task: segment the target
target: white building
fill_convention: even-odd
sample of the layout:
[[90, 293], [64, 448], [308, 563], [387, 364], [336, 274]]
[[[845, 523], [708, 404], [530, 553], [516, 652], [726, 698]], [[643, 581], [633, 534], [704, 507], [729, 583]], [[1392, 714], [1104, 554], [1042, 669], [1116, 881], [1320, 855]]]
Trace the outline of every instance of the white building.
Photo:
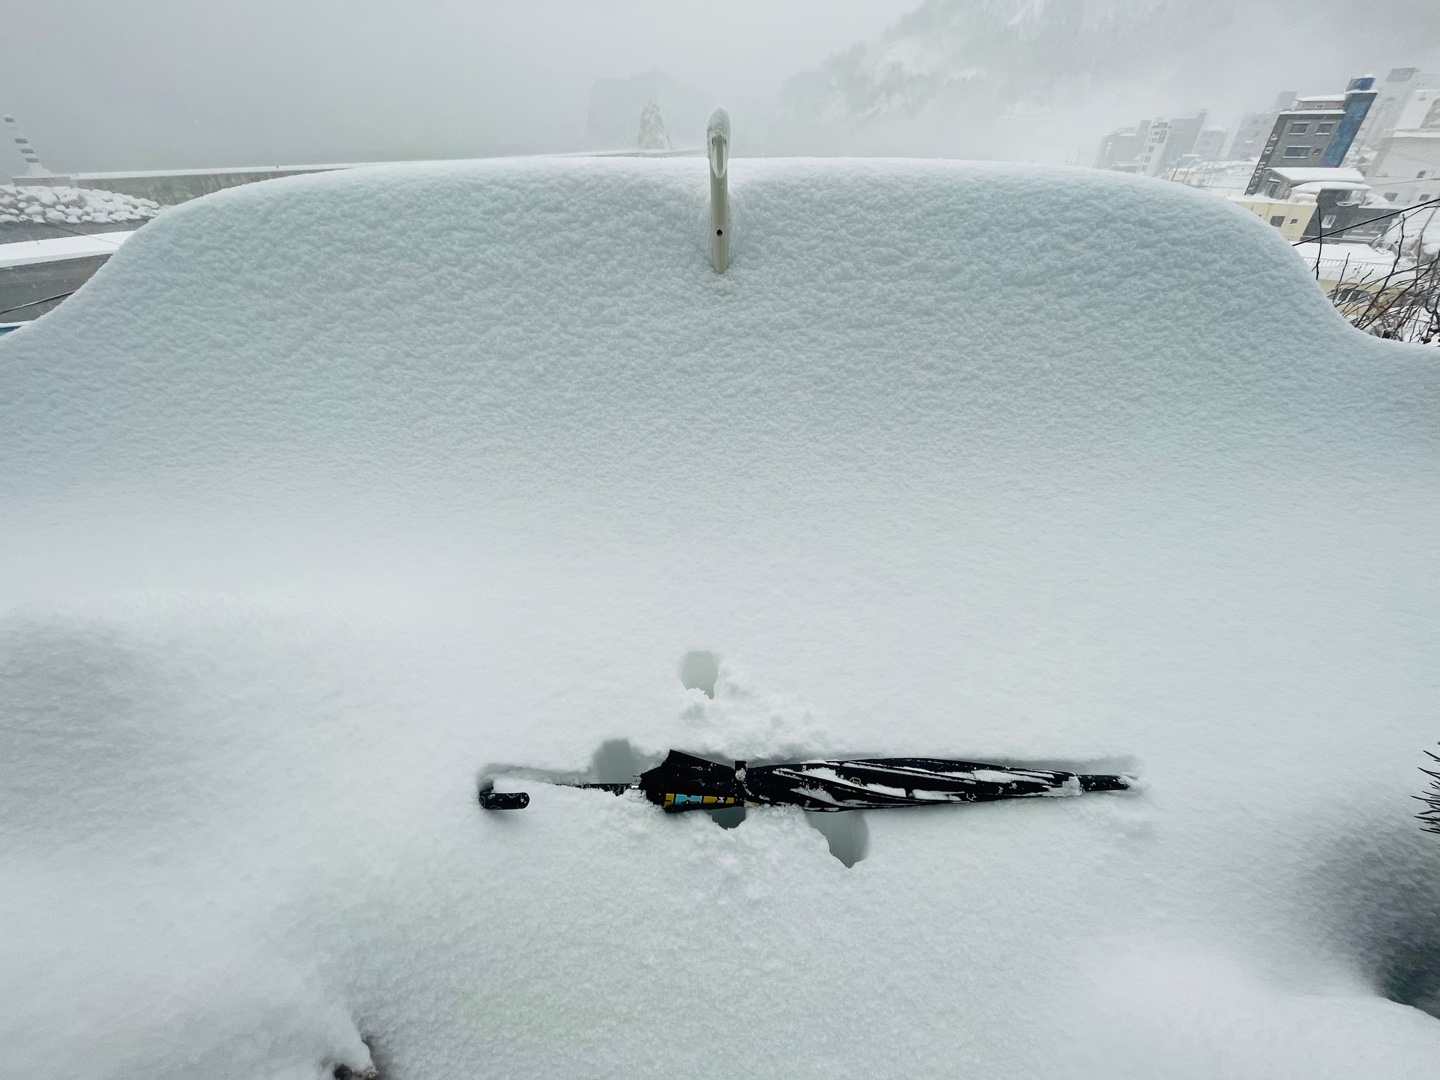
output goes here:
[[1151, 123], [1143, 146], [1136, 160], [1139, 172], [1146, 175], [1157, 175], [1163, 168], [1166, 162], [1166, 153], [1170, 132], [1170, 124], [1168, 120], [1158, 119]]
[[1376, 154], [1368, 168], [1368, 180], [1374, 190], [1390, 203], [1407, 206], [1427, 202], [1440, 196], [1440, 87], [1413, 90], [1395, 116], [1394, 127], [1379, 143]]
[[1395, 130], [1420, 126], [1405, 122], [1408, 108], [1417, 92], [1440, 89], [1440, 75], [1421, 73], [1417, 67], [1393, 68], [1379, 87], [1376, 99], [1356, 140], [1357, 145], [1376, 151]]

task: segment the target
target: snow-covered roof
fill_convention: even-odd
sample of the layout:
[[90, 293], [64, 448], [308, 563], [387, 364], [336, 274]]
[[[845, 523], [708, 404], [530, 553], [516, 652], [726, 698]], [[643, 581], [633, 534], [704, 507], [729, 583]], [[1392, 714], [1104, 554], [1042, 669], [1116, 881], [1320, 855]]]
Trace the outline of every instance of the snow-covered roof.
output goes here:
[[1318, 260], [1323, 270], [1330, 271], [1347, 269], [1346, 276], [1369, 279], [1379, 272], [1388, 272], [1396, 263], [1395, 252], [1375, 248], [1364, 244], [1350, 243], [1306, 241], [1295, 245], [1294, 250], [1313, 268]]
[[1343, 190], [1366, 191], [1370, 190], [1369, 184], [1361, 182], [1316, 181], [1301, 184], [1297, 184], [1290, 188], [1291, 194], [1314, 194], [1328, 190]]
[[1228, 200], [1243, 204], [1256, 204], [1269, 205], [1281, 208], [1294, 208], [1298, 205], [1306, 205], [1313, 213], [1313, 200], [1297, 200], [1289, 198], [1278, 198], [1262, 195], [1258, 193], [1248, 195], [1242, 194], [1230, 194], [1226, 196]]
[[110, 232], [81, 236], [69, 236], [4, 243], [0, 243], [0, 268], [12, 267], [90, 257], [111, 255], [133, 234], [132, 230]]
[[[1440, 1023], [1393, 999], [1415, 979], [1406, 943], [1431, 940], [1434, 865], [1409, 815], [1440, 707], [1434, 659], [1440, 531], [1440, 366], [1424, 349], [1371, 339], [1343, 322], [1291, 246], [1253, 214], [1182, 186], [1099, 171], [940, 161], [736, 160], [729, 167], [735, 259], [723, 276], [708, 264], [705, 160], [604, 158], [375, 167], [231, 189], [159, 215], [69, 301], [0, 342], [0, 963], [2, 1062], [14, 1077], [322, 1077], [384, 1055], [387, 1077], [701, 1077], [717, 1070], [741, 1077], [1296, 1077], [1355, 1080], [1435, 1075]], [[497, 761], [625, 781], [672, 745], [723, 761], [911, 753], [1141, 774], [1142, 791], [960, 809], [813, 815], [755, 808], [736, 830], [611, 794], [535, 783], [527, 811], [480, 811], [475, 777]], [[713, 652], [714, 696], [681, 681], [689, 652]], [[869, 857], [847, 869], [830, 847]]]
[[1270, 166], [1266, 170], [1294, 185], [1324, 182], [1326, 187], [1332, 184], [1368, 186], [1365, 176], [1353, 167], [1298, 167]]

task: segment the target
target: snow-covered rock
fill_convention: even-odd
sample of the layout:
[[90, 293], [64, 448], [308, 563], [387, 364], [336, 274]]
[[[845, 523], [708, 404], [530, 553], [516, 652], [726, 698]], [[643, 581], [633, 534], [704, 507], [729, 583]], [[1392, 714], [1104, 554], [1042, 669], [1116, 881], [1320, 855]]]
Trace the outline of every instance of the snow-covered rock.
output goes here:
[[70, 223], [110, 223], [149, 219], [159, 212], [159, 205], [151, 200], [108, 191], [61, 187], [0, 185], [0, 223], [31, 220], [45, 220]]
[[636, 142], [637, 148], [645, 150], [667, 150], [671, 148], [670, 140], [666, 133], [663, 118], [659, 107], [655, 102], [648, 103], [641, 113], [639, 131]]
[[598, 79], [591, 88], [584, 131], [584, 144], [591, 149], [614, 150], [634, 147], [636, 140], [636, 119], [652, 104], [665, 116], [667, 134], [681, 146], [697, 146], [702, 142], [707, 118], [717, 104], [712, 96], [696, 88], [679, 82], [662, 71], [654, 70], [625, 78]]
[[[174, 208], [140, 232], [68, 303], [0, 344], [0, 1033], [7, 1073], [29, 1077], [314, 1077], [376, 1061], [389, 1076], [881, 1076], [1385, 1078], [1436, 1074], [1440, 1023], [1420, 1010], [1440, 991], [1440, 848], [1412, 822], [1423, 749], [1440, 734], [1440, 480], [1434, 352], [1371, 339], [1344, 324], [1273, 229], [1203, 192], [1116, 174], [945, 163], [734, 161], [732, 267], [717, 277], [706, 261], [706, 162], [607, 159], [371, 168], [250, 185]], [[851, 818], [869, 856], [847, 870], [800, 813], [756, 811], [736, 830], [602, 793], [538, 786], [523, 813], [481, 813], [472, 784], [488, 763], [613, 771], [670, 747], [751, 759], [832, 752], [915, 753], [1138, 771], [1143, 792]], [[714, 699], [680, 684], [681, 656], [696, 649], [721, 656]]]

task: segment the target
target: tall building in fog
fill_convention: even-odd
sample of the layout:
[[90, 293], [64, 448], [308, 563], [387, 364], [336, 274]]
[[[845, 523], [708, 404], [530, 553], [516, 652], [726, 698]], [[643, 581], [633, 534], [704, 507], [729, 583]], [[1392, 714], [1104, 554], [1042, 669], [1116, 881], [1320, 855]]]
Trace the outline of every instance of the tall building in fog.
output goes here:
[[1187, 118], [1142, 120], [1134, 127], [1123, 128], [1109, 134], [1102, 139], [1096, 161], [1096, 168], [1159, 175], [1179, 164], [1182, 157], [1194, 153], [1205, 129], [1206, 111], [1202, 110], [1196, 116]]
[[1408, 127], [1402, 120], [1402, 116], [1417, 93], [1440, 89], [1440, 74], [1427, 74], [1414, 67], [1392, 69], [1377, 89], [1377, 96], [1357, 137], [1357, 145], [1376, 150], [1394, 131]]
[[1216, 127], [1209, 127], [1201, 130], [1194, 144], [1193, 153], [1196, 160], [1206, 162], [1223, 161], [1226, 143], [1229, 135], [1228, 129]]
[[1230, 160], [1243, 160], [1259, 156], [1280, 112], [1292, 107], [1297, 97], [1297, 91], [1283, 91], [1278, 96], [1269, 111], [1246, 113], [1237, 128], [1228, 156]]
[[1389, 132], [1379, 140], [1375, 156], [1367, 167], [1367, 179], [1375, 190], [1389, 202], [1404, 206], [1420, 204], [1440, 197], [1440, 88], [1418, 88], [1408, 94], [1406, 104], [1393, 118]]
[[1152, 122], [1149, 126], [1147, 136], [1136, 160], [1137, 171], [1146, 175], [1155, 175], [1161, 171], [1169, 144], [1171, 125], [1169, 121], [1161, 118]]
[[1134, 171], [1133, 167], [1148, 134], [1149, 124], [1147, 119], [1135, 127], [1122, 128], [1108, 134], [1102, 138], [1095, 165], [1099, 169], [1114, 169], [1124, 171]]

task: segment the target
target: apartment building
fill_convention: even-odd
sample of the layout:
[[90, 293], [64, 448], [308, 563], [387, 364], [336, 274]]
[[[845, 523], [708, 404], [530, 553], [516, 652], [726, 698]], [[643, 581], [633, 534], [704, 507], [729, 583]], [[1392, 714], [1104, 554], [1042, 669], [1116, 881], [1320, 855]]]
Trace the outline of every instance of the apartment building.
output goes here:
[[1353, 78], [1344, 93], [1297, 98], [1292, 108], [1279, 112], [1246, 190], [1248, 196], [1258, 191], [1268, 169], [1274, 166], [1312, 167], [1338, 167], [1342, 164], [1376, 96], [1373, 76]]
[[1391, 129], [1379, 141], [1375, 156], [1367, 165], [1367, 178], [1370, 184], [1387, 202], [1402, 206], [1418, 205], [1440, 197], [1440, 87], [1412, 89], [1403, 108], [1393, 116]]

